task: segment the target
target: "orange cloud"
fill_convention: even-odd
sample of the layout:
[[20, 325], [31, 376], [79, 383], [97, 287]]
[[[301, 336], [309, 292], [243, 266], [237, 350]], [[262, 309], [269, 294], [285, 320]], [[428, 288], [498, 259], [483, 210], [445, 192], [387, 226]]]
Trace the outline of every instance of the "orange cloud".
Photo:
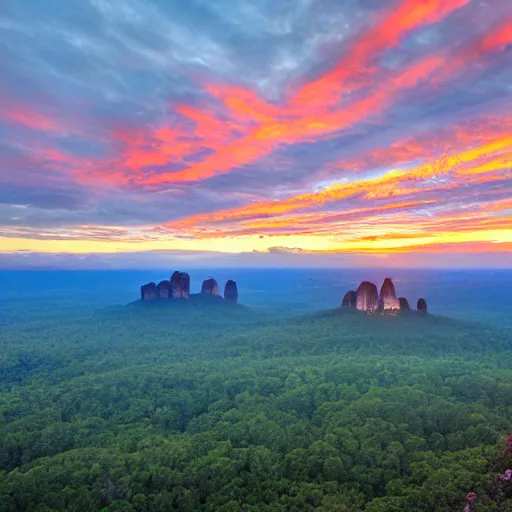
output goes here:
[[38, 111], [25, 105], [19, 104], [10, 103], [0, 110], [0, 116], [10, 122], [16, 123], [35, 130], [46, 131], [60, 131], [64, 130], [61, 122]]
[[[280, 215], [299, 210], [315, 208], [324, 204], [337, 201], [358, 195], [363, 198], [370, 199], [418, 193], [440, 188], [435, 184], [415, 188], [410, 185], [463, 168], [469, 163], [483, 157], [509, 150], [512, 145], [512, 135], [497, 140], [488, 144], [453, 155], [445, 156], [408, 170], [393, 170], [380, 177], [361, 180], [341, 185], [332, 186], [318, 192], [304, 194], [278, 201], [264, 201], [250, 204], [243, 207], [219, 211], [212, 214], [203, 214], [194, 216], [169, 224], [168, 227], [190, 227], [198, 224], [238, 220], [275, 215]], [[457, 185], [448, 183], [444, 188], [452, 188]]]
[[353, 171], [360, 171], [397, 166], [414, 161], [462, 152], [466, 147], [485, 145], [496, 139], [504, 138], [512, 133], [512, 117], [496, 116], [484, 116], [482, 117], [470, 118], [457, 125], [441, 128], [437, 126], [416, 136], [397, 140], [386, 146], [369, 152], [362, 151], [359, 155], [328, 165], [326, 169], [319, 173], [319, 178], [323, 179], [333, 175], [339, 174], [340, 170]]
[[483, 55], [504, 50], [506, 46], [512, 43], [512, 21], [509, 19], [505, 19], [492, 29], [474, 42], [469, 44], [458, 53], [451, 58], [447, 60], [444, 66], [439, 71], [433, 79], [436, 84], [448, 79], [457, 71], [468, 63], [477, 60]]
[[313, 115], [296, 119], [276, 121], [271, 124], [264, 124], [250, 128], [246, 136], [223, 147], [202, 161], [181, 171], [170, 173], [163, 173], [143, 178], [139, 183], [152, 185], [173, 182], [183, 182], [203, 180], [218, 174], [230, 171], [234, 167], [246, 165], [267, 154], [278, 144], [285, 142], [289, 144], [318, 137], [336, 132], [355, 124], [371, 114], [379, 111], [390, 104], [394, 94], [399, 90], [410, 87], [429, 74], [440, 65], [440, 59], [432, 58], [419, 63], [394, 79], [391, 86], [383, 87], [371, 96], [355, 102], [346, 109], [320, 115]]
[[262, 123], [273, 122], [276, 118], [289, 116], [297, 114], [298, 112], [292, 112], [289, 108], [270, 104], [262, 100], [255, 92], [239, 87], [235, 87], [215, 86], [208, 83], [206, 90], [225, 105], [233, 118], [242, 123]]
[[[164, 124], [157, 127], [125, 127], [117, 128], [111, 133], [113, 140], [119, 143], [121, 150], [121, 155], [108, 161], [98, 162], [96, 168], [90, 171], [88, 176], [81, 176], [83, 182], [102, 181], [110, 181], [119, 185], [138, 183], [150, 184], [159, 182], [158, 176], [150, 168], [173, 164], [188, 166], [187, 158], [192, 157], [206, 148], [210, 151], [219, 150], [231, 140], [240, 129], [236, 123], [219, 119], [211, 112], [205, 111], [186, 105], [177, 105], [174, 111], [182, 117], [172, 127]], [[189, 122], [190, 128], [183, 125]]]
[[189, 134], [199, 139], [203, 143], [216, 145], [219, 144], [224, 144], [234, 137], [236, 133], [240, 131], [240, 126], [236, 123], [223, 119], [219, 119], [212, 112], [206, 111], [202, 111], [194, 107], [183, 105], [179, 105], [174, 108], [177, 113], [194, 122], [195, 126], [193, 131]]
[[55, 109], [45, 110], [38, 107], [42, 104], [46, 105], [51, 102], [45, 100], [39, 102], [38, 106], [26, 104], [15, 97], [0, 83], [0, 119], [12, 124], [17, 124], [33, 130], [47, 132], [67, 132], [68, 130], [63, 121], [54, 115], [51, 115], [47, 112]]
[[[428, 57], [410, 65], [407, 69], [387, 78], [368, 96], [351, 103], [342, 109], [328, 110], [327, 104], [323, 110], [299, 115], [297, 109], [292, 105], [291, 110], [285, 111], [263, 104], [253, 95], [238, 88], [235, 93], [241, 96], [235, 106], [231, 102], [231, 110], [236, 118], [254, 121], [245, 130], [245, 135], [216, 149], [214, 153], [200, 162], [180, 171], [163, 173], [143, 177], [138, 183], [148, 185], [204, 180], [216, 175], [228, 172], [234, 168], [244, 166], [269, 153], [280, 144], [290, 144], [303, 141], [314, 141], [323, 136], [328, 136], [350, 127], [363, 120], [367, 120], [379, 115], [386, 109], [391, 107], [398, 93], [411, 88], [435, 76], [437, 82], [441, 76], [445, 80], [459, 69], [466, 61], [468, 53], [483, 52], [499, 50], [505, 36], [497, 38], [500, 44], [491, 44], [486, 42], [489, 36], [485, 34], [480, 41], [462, 49], [454, 59], [449, 59], [444, 55]], [[228, 95], [217, 89], [212, 89], [218, 97], [230, 99]], [[273, 118], [278, 112], [281, 117]], [[263, 115], [257, 108], [263, 108]]]
[[[453, 205], [446, 203], [443, 193], [431, 199], [419, 199], [408, 201], [393, 202], [381, 205], [348, 209], [338, 213], [326, 212], [304, 212], [294, 215], [280, 216], [251, 220], [240, 220], [235, 223], [226, 222], [207, 227], [200, 225], [186, 229], [187, 232], [202, 239], [212, 237], [220, 238], [259, 235], [271, 236], [293, 234], [307, 235], [312, 234], [337, 237], [342, 236], [344, 240], [354, 241], [375, 239], [405, 239], [421, 235], [425, 237], [430, 233], [441, 233], [445, 231], [472, 231], [486, 229], [505, 230], [510, 227], [510, 216], [504, 215], [512, 204], [510, 200], [495, 200], [489, 192], [485, 201], [477, 194], [465, 198], [471, 202], [463, 209], [457, 206], [457, 199]], [[421, 211], [426, 208], [433, 212], [432, 216], [421, 215]], [[399, 228], [402, 233], [398, 236], [392, 236]], [[498, 194], [507, 194], [507, 190], [498, 190]], [[493, 216], [498, 211], [500, 216]]]
[[505, 19], [496, 27], [473, 45], [468, 52], [467, 55], [472, 55], [477, 56], [483, 53], [494, 51], [504, 51], [508, 45], [512, 43], [512, 21]]
[[456, 172], [456, 176], [481, 175], [492, 171], [503, 170], [509, 170], [512, 174], [512, 148], [509, 148], [508, 154], [502, 159], [498, 159], [489, 161], [477, 166], [471, 167]]
[[306, 110], [318, 107], [324, 107], [337, 101], [345, 88], [360, 80], [367, 79], [369, 75], [375, 75], [378, 69], [375, 65], [376, 58], [392, 47], [397, 45], [408, 32], [422, 25], [438, 22], [455, 10], [467, 4], [469, 0], [431, 0], [427, 1], [405, 0], [395, 9], [383, 14], [380, 22], [375, 26], [362, 31], [350, 46], [347, 52], [338, 64], [335, 69], [301, 88], [290, 102]]
[[[279, 216], [266, 218], [241, 220], [235, 223], [227, 222], [210, 227], [200, 226], [187, 228], [187, 232], [200, 237], [220, 237], [231, 236], [235, 237], [259, 234], [265, 235], [293, 233], [309, 234], [334, 233], [339, 234], [340, 229], [350, 228], [366, 220], [378, 218], [385, 214], [396, 212], [401, 213], [434, 204], [438, 201], [434, 199], [419, 199], [414, 201], [404, 201], [375, 206], [349, 209], [338, 213], [326, 212], [304, 212], [294, 215]], [[157, 231], [167, 232], [165, 230], [157, 227]]]
[[[512, 252], [512, 242], [506, 242], [498, 243], [477, 241], [479, 242], [453, 242], [449, 243], [437, 242], [428, 244], [410, 245], [399, 247], [386, 249], [386, 253], [390, 254], [409, 253], [436, 254], [451, 254], [455, 253], [464, 254], [480, 254], [497, 253], [504, 254]], [[367, 254], [377, 253], [370, 245], [365, 248], [363, 247], [357, 250], [357, 252]], [[324, 251], [330, 254], [349, 252], [356, 252], [354, 251], [335, 251]]]

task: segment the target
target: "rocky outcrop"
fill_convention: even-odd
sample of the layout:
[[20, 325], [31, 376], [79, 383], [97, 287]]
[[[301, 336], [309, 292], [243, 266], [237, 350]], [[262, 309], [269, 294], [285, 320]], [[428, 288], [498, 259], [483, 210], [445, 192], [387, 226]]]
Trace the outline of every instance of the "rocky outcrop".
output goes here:
[[[376, 285], [372, 282], [364, 281], [360, 284], [356, 292], [352, 291], [348, 291], [344, 296], [341, 305], [342, 308], [355, 306], [358, 310], [368, 313], [397, 315], [400, 311], [408, 311], [412, 310], [406, 297], [397, 298], [394, 284], [391, 278], [385, 278], [381, 287], [379, 295]], [[420, 313], [427, 313], [427, 305], [425, 299], [418, 299], [417, 308]]]
[[146, 300], [150, 300], [157, 299], [158, 297], [157, 289], [157, 285], [153, 282], [149, 283], [141, 286], [141, 300], [145, 301]]
[[[341, 304], [342, 308], [353, 308], [368, 313], [378, 313], [378, 312], [395, 314], [395, 311], [407, 311], [411, 309], [407, 299], [403, 297], [397, 298], [392, 278], [385, 278], [379, 293], [376, 285], [368, 281], [362, 281], [356, 291], [350, 290], [344, 296]], [[140, 291], [142, 301], [158, 299], [190, 299], [190, 275], [185, 272], [175, 271], [169, 281], [165, 280], [160, 281], [157, 285], [153, 282], [142, 285]], [[230, 279], [226, 283], [224, 289], [224, 300], [237, 304], [239, 296], [236, 282]], [[220, 297], [218, 282], [211, 277], [203, 281], [200, 295], [211, 295]], [[427, 305], [425, 299], [421, 298], [417, 302], [417, 312], [427, 314]]]
[[[157, 285], [153, 282], [141, 286], [141, 300], [164, 299], [170, 298], [175, 299], [190, 299], [190, 277], [188, 273], [179, 271], [175, 271], [172, 275], [169, 281], [165, 280], [160, 281]], [[218, 282], [212, 277], [211, 277], [202, 282], [201, 295], [209, 295], [220, 296]], [[233, 303], [238, 303], [238, 291], [236, 282], [233, 280], [227, 280], [224, 290], [224, 299]]]
[[238, 302], [238, 293], [237, 286], [236, 282], [232, 280], [228, 280], [226, 283], [224, 291], [224, 299], [228, 301], [230, 301], [236, 303]]
[[165, 280], [158, 282], [157, 289], [157, 294], [159, 298], [168, 298], [170, 293], [170, 282], [166, 280]]
[[370, 282], [364, 281], [359, 286], [356, 293], [356, 306], [358, 310], [368, 312], [375, 312], [378, 308], [379, 304], [379, 300], [378, 291], [376, 285]]
[[405, 297], [401, 297], [397, 300], [399, 300], [400, 310], [410, 310], [410, 306], [407, 299]]
[[355, 291], [354, 290], [350, 290], [344, 295], [341, 306], [344, 307], [356, 307], [357, 301], [357, 295]]
[[417, 309], [418, 311], [423, 313], [427, 313], [427, 304], [424, 298], [420, 298], [417, 302]]
[[379, 309], [386, 311], [400, 310], [400, 305], [399, 301], [396, 296], [395, 288], [391, 278], [385, 278], [380, 291], [379, 305]]
[[170, 281], [170, 292], [169, 296], [174, 299], [188, 299], [190, 295], [190, 278], [189, 274], [185, 272], [175, 271], [172, 275]]
[[205, 294], [218, 296], [219, 294], [219, 289], [217, 281], [213, 278], [209, 278], [204, 281], [203, 281], [202, 285], [201, 294]]

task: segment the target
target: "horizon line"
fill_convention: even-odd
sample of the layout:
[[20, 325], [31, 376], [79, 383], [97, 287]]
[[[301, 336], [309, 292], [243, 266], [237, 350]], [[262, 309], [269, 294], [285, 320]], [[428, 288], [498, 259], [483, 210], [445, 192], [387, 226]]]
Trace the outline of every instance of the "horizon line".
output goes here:
[[[236, 269], [247, 270], [264, 270], [268, 271], [273, 270], [337, 270], [341, 271], [348, 270], [372, 270], [385, 271], [389, 270], [394, 272], [423, 270], [427, 271], [465, 271], [470, 270], [479, 271], [512, 271], [512, 267], [479, 267], [475, 266], [453, 267], [379, 267], [375, 266], [345, 267], [336, 267], [314, 266], [310, 267], [278, 266], [274, 267], [240, 266], [192, 266], [186, 267], [182, 265], [179, 267], [183, 269], [200, 270], [232, 270]], [[31, 268], [27, 267], [12, 268], [8, 267], [0, 267], [0, 272], [22, 272], [45, 271], [80, 272], [99, 271], [106, 272], [129, 271], [154, 271], [170, 269], [178, 266], [171, 266], [167, 267], [159, 266], [157, 267], [141, 267], [107, 268], [103, 267], [91, 268], [38, 267]]]

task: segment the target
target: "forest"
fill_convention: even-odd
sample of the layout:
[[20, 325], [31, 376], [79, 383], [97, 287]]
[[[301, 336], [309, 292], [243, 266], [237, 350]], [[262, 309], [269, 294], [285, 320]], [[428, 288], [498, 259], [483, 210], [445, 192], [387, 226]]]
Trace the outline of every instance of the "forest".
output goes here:
[[512, 355], [510, 330], [439, 316], [414, 313], [368, 316], [356, 311], [339, 309], [291, 316], [226, 303], [214, 296], [198, 300], [137, 303], [90, 313], [2, 324], [0, 339], [0, 512], [115, 512], [213, 511], [220, 512], [273, 512], [288, 511], [387, 512], [512, 511], [512, 438], [507, 439], [512, 429]]

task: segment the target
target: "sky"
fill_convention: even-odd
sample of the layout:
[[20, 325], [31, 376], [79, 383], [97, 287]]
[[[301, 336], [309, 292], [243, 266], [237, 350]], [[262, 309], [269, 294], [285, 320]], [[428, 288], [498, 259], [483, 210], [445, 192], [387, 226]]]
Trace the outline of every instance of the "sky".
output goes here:
[[161, 0], [1, 0], [0, 5], [0, 266], [8, 268], [43, 267], [111, 268], [165, 266], [175, 260], [191, 266], [255, 266], [512, 267], [512, 3], [501, 0]]

